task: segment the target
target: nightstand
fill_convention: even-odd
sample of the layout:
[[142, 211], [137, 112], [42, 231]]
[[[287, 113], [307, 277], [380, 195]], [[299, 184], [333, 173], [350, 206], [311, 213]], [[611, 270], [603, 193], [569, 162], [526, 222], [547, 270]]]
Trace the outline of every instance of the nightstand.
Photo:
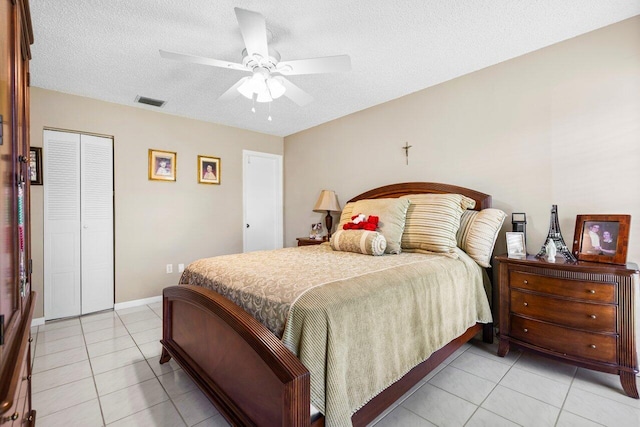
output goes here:
[[300, 237], [295, 239], [298, 241], [298, 246], [318, 245], [326, 241], [325, 239], [319, 240], [315, 239], [311, 239], [307, 237]]
[[639, 273], [637, 264], [616, 265], [588, 262], [569, 263], [559, 256], [554, 263], [529, 255], [524, 259], [508, 258], [505, 254], [494, 258], [498, 261], [499, 313], [500, 333], [498, 355], [504, 357], [512, 346], [534, 351], [582, 367], [619, 375], [623, 389], [629, 397], [638, 398], [636, 379], [638, 367], [634, 326], [635, 288]]

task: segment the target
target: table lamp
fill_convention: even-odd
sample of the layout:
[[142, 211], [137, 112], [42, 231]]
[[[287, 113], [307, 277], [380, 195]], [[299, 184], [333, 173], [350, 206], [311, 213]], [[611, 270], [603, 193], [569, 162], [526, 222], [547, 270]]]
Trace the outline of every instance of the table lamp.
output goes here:
[[331, 212], [340, 212], [341, 210], [338, 201], [337, 196], [334, 191], [328, 190], [322, 190], [313, 210], [316, 212], [327, 212], [325, 219], [325, 223], [328, 233], [327, 238], [330, 239], [331, 237], [332, 225], [333, 220], [332, 219]]

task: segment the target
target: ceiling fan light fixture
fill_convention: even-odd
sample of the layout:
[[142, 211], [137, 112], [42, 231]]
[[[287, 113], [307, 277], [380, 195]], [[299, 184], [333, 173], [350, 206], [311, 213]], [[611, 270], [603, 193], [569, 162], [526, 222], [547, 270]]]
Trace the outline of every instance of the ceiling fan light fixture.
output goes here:
[[280, 97], [285, 93], [286, 89], [279, 79], [277, 78], [269, 78], [266, 83], [267, 85], [272, 98], [276, 99]]
[[253, 90], [253, 85], [251, 81], [251, 77], [245, 77], [243, 83], [237, 88], [238, 92], [248, 99], [252, 99], [254, 91]]
[[273, 99], [268, 90], [265, 89], [263, 92], [259, 92], [257, 95], [256, 102], [264, 103], [269, 102], [271, 102]]

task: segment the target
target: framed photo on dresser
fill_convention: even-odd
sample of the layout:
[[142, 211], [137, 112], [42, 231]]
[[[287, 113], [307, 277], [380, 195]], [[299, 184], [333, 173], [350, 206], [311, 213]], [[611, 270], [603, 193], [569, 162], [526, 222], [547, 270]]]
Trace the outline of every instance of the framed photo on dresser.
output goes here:
[[526, 251], [525, 236], [524, 232], [506, 232], [506, 240], [508, 256], [510, 258], [526, 258]]
[[573, 253], [578, 260], [622, 265], [626, 264], [628, 246], [630, 219], [631, 215], [577, 215], [573, 246]]

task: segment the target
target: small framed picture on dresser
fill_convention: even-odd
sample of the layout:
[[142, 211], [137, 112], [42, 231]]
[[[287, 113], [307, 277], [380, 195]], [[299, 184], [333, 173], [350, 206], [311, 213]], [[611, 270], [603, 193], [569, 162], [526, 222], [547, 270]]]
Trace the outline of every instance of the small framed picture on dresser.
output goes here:
[[629, 230], [631, 215], [577, 215], [573, 246], [573, 253], [578, 260], [622, 265], [626, 264], [629, 234]]
[[510, 258], [519, 258], [523, 259], [526, 258], [526, 252], [525, 237], [524, 232], [506, 232], [506, 240], [508, 256]]

